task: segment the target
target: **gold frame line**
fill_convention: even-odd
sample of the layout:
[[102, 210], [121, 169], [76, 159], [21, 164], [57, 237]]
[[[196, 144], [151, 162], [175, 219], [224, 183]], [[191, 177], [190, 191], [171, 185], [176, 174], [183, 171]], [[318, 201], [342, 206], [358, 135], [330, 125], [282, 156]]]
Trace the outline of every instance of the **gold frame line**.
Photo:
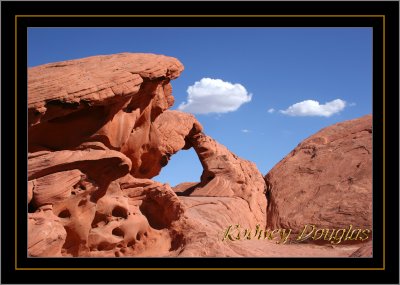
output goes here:
[[[385, 98], [385, 43], [386, 39], [385, 34], [385, 15], [15, 15], [15, 90], [15, 149], [15, 194], [14, 192], [15, 203], [15, 270], [125, 270], [198, 270], [284, 270], [385, 270], [385, 183]], [[185, 18], [189, 17], [194, 18], [214, 18], [218, 17], [229, 18], [248, 18], [252, 17], [259, 18], [283, 18], [287, 17], [296, 18], [302, 18], [306, 17], [313, 18], [347, 18], [352, 17], [363, 18], [382, 18], [383, 22], [383, 97], [383, 267], [375, 268], [18, 268], [17, 259], [17, 184], [17, 30], [18, 18], [28, 18], [26, 17], [38, 18], [36, 17], [53, 18], [83, 17], [90, 18], [108, 18], [127, 17], [146, 18], [150, 17], [165, 18]]]

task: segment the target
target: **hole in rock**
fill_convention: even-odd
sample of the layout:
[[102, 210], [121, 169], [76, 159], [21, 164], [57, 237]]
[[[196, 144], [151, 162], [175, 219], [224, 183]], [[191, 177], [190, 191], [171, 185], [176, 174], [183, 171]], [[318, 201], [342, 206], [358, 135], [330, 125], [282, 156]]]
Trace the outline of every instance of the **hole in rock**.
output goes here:
[[63, 218], [67, 218], [71, 217], [71, 214], [69, 210], [67, 209], [66, 209], [62, 211], [58, 214], [58, 217]]
[[104, 214], [97, 212], [96, 213], [91, 225], [92, 228], [96, 228], [97, 227], [106, 225], [108, 223], [107, 216]]
[[128, 210], [120, 206], [116, 206], [113, 210], [112, 212], [112, 216], [117, 217], [123, 217], [121, 218], [127, 219], [128, 215]]
[[124, 237], [124, 232], [121, 228], [117, 227], [118, 228], [113, 229], [112, 234], [116, 236]]
[[198, 157], [194, 149], [192, 148], [186, 150], [180, 150], [175, 154], [171, 156], [168, 162], [161, 170], [160, 174], [152, 179], [162, 183], [169, 183], [172, 188], [178, 186], [177, 189], [173, 189], [177, 192], [181, 192], [181, 188], [185, 188], [188, 184], [196, 182], [196, 185], [200, 180], [203, 169]]
[[78, 204], [78, 208], [79, 206], [83, 206], [87, 204], [87, 200], [86, 199], [82, 199]]
[[127, 113], [132, 113], [133, 109], [133, 107], [132, 106], [128, 106], [124, 108], [123, 107], [123, 111]]
[[67, 226], [68, 227], [64, 227], [66, 231], [67, 234], [65, 242], [62, 248], [65, 253], [70, 254], [75, 257], [78, 256], [80, 244], [81, 244], [81, 240], [78, 234], [74, 229]]
[[[164, 206], [159, 204], [155, 201], [151, 199], [145, 199], [147, 200], [143, 200], [143, 202], [140, 206], [140, 210], [147, 219], [151, 227], [158, 230], [168, 227], [171, 221], [168, 220], [168, 215], [166, 215]], [[138, 238], [139, 234], [136, 237], [137, 240], [141, 240]]]
[[97, 248], [99, 251], [103, 251], [110, 250], [114, 248], [114, 245], [110, 243], [104, 241], [100, 243], [97, 247]]
[[173, 251], [177, 250], [183, 246], [185, 244], [184, 235], [180, 233], [173, 232], [172, 234], [172, 238], [171, 245], [169, 251]]
[[31, 201], [28, 205], [28, 213], [34, 213], [36, 211], [36, 207], [34, 206], [32, 202]]

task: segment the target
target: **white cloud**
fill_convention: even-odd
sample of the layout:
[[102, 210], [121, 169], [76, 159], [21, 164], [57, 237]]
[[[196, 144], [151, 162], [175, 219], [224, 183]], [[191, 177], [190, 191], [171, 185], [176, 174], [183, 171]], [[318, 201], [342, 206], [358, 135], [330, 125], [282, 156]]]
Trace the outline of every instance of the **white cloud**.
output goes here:
[[234, 84], [219, 79], [203, 78], [201, 80], [194, 83], [194, 85], [188, 87], [187, 91], [188, 95], [187, 99], [187, 103], [184, 102], [179, 105], [178, 110], [184, 111], [196, 114], [221, 113], [225, 113], [235, 111], [243, 104], [251, 101], [252, 95], [248, 93], [244, 86], [238, 83]]
[[272, 114], [273, 112], [274, 114], [275, 110], [274, 108], [270, 108], [270, 110], [269, 108], [267, 112]]
[[242, 129], [241, 132], [245, 133], [249, 133], [251, 131], [247, 129]]
[[328, 117], [343, 110], [346, 106], [346, 102], [340, 99], [334, 100], [321, 105], [318, 101], [312, 100], [307, 100], [297, 103], [296, 103], [289, 107], [285, 110], [280, 110], [281, 113], [286, 115], [293, 116], [321, 116]]

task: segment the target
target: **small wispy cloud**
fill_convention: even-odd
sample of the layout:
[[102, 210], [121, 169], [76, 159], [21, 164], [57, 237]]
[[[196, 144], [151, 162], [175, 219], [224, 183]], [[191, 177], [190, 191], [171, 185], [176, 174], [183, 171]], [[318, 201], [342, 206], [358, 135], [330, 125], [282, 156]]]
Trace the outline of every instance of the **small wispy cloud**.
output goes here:
[[243, 104], [251, 101], [252, 95], [248, 92], [244, 86], [238, 83], [233, 84], [219, 79], [203, 78], [187, 88], [187, 94], [188, 92], [187, 102], [183, 102], [179, 105], [178, 110], [189, 112], [195, 114], [224, 113], [236, 111]]
[[275, 109], [274, 108], [270, 108], [270, 110], [269, 108], [267, 112], [271, 114], [275, 112]]
[[346, 106], [346, 102], [340, 99], [338, 99], [331, 101], [321, 105], [318, 101], [312, 100], [306, 100], [292, 105], [285, 110], [280, 110], [280, 113], [291, 116], [318, 116], [329, 117], [343, 110]]
[[350, 103], [347, 105], [350, 107], [356, 106], [356, 103], [354, 102]]
[[249, 133], [251, 131], [247, 129], [242, 129], [241, 132], [245, 133]]

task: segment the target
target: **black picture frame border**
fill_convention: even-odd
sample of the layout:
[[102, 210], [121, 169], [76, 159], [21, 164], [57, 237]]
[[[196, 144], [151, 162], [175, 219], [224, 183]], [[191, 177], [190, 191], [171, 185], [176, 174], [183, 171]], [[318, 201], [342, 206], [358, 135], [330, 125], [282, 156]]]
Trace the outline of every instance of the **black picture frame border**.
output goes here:
[[[186, 280], [167, 279], [177, 283], [208, 283], [210, 277], [197, 271], [207, 270], [219, 273], [224, 283], [264, 283], [269, 280], [278, 283], [299, 282], [305, 280], [309, 283], [323, 283], [324, 279], [302, 279], [311, 273], [323, 277], [328, 271], [329, 277], [328, 283], [341, 283], [343, 277], [338, 274], [329, 274], [329, 270], [345, 271], [347, 276], [352, 276], [345, 282], [380, 283], [385, 280], [396, 280], [395, 274], [398, 270], [398, 218], [391, 213], [398, 208], [398, 191], [384, 191], [388, 189], [399, 189], [397, 178], [385, 170], [398, 161], [398, 150], [389, 147], [389, 140], [398, 147], [398, 30], [398, 2], [231, 2], [96, 2], [30, 2], [2, 2], [2, 41], [7, 43], [2, 50], [2, 137], [13, 138], [2, 142], [2, 189], [14, 189], [15, 191], [1, 191], [2, 199], [2, 232], [13, 233], [2, 237], [2, 281], [22, 283], [53, 283], [58, 274], [64, 272], [62, 283], [75, 283], [78, 276], [64, 271], [97, 271], [86, 281], [98, 283], [115, 283], [114, 279], [106, 272], [117, 271], [124, 283], [132, 283], [128, 273], [135, 273], [135, 282], [149, 283], [167, 283], [166, 276], [174, 277], [178, 271], [197, 278]], [[276, 25], [284, 27], [295, 26], [325, 26], [334, 24], [338, 26], [371, 26], [374, 30], [374, 95], [373, 99], [374, 185], [374, 257], [357, 259], [341, 258], [142, 258], [28, 258], [22, 254], [26, 248], [26, 217], [26, 198], [19, 185], [26, 183], [26, 146], [26, 113], [17, 111], [26, 109], [27, 27], [44, 26], [117, 26], [136, 25], [157, 26], [164, 25], [167, 18], [168, 26], [183, 25], [187, 26], [197, 25], [205, 19], [203, 26], [232, 26]], [[380, 185], [375, 185], [377, 181], [382, 181], [383, 196], [376, 195]], [[120, 17], [130, 10], [136, 11], [135, 16]], [[290, 264], [315, 264], [316, 266], [294, 267]], [[243, 272], [240, 276], [229, 274], [233, 270]], [[146, 265], [146, 264], [169, 264], [163, 267]], [[383, 247], [381, 253], [375, 250], [381, 243]], [[382, 215], [375, 214], [382, 204]], [[375, 44], [376, 38], [382, 38], [382, 43]], [[284, 274], [280, 271], [293, 271], [294, 274]], [[10, 78], [10, 74], [14, 74], [14, 83]], [[14, 118], [14, 127], [10, 122], [10, 118]], [[381, 175], [375, 173], [381, 168]], [[386, 220], [379, 224], [379, 218]], [[382, 57], [376, 56], [381, 50]], [[161, 273], [154, 275], [148, 271]], [[282, 264], [290, 265], [282, 268]], [[266, 10], [267, 14], [259, 13]], [[335, 263], [342, 266], [334, 267]]]

